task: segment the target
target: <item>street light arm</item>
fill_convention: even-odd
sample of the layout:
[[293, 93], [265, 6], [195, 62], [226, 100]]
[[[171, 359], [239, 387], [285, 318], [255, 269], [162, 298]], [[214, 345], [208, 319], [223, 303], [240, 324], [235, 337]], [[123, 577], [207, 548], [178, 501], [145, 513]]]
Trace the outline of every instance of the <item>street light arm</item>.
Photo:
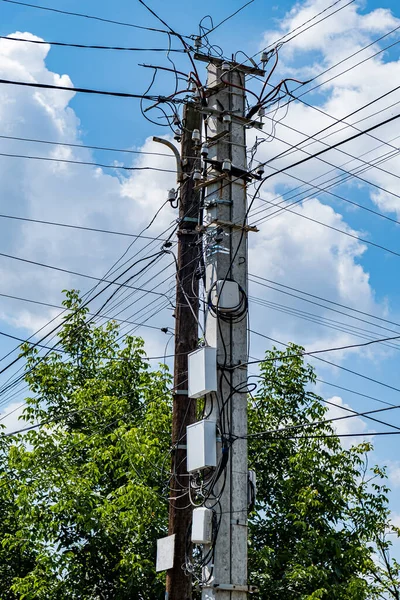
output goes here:
[[182, 181], [183, 177], [182, 168], [182, 164], [179, 152], [175, 145], [173, 144], [169, 141], [165, 139], [157, 137], [158, 136], [153, 136], [153, 141], [164, 145], [171, 149], [174, 154], [176, 159], [177, 171], [177, 179], [178, 183]]

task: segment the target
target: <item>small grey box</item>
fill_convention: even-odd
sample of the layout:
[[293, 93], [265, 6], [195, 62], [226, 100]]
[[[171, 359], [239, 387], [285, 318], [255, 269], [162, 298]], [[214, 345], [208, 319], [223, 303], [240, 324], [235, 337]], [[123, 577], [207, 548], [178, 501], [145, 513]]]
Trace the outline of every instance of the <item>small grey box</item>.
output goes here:
[[216, 348], [205, 346], [193, 352], [188, 355], [188, 394], [189, 398], [199, 398], [210, 392], [217, 391], [217, 369]]
[[214, 467], [217, 465], [216, 446], [216, 422], [212, 420], [206, 419], [193, 424], [187, 427], [187, 471], [191, 472], [203, 469], [209, 467]]
[[192, 533], [191, 538], [193, 543], [198, 544], [212, 544], [212, 524], [213, 512], [211, 509], [204, 507], [200, 507], [193, 510], [192, 527]]
[[173, 568], [174, 564], [175, 546], [175, 533], [173, 535], [158, 539], [157, 542], [156, 572], [164, 571]]

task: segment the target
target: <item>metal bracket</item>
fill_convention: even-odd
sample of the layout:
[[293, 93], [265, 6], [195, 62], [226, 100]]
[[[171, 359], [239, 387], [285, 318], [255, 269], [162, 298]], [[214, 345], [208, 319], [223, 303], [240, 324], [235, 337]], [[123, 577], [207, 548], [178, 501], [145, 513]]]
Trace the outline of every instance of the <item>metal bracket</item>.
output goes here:
[[177, 235], [199, 235], [200, 232], [195, 229], [190, 230], [186, 229], [180, 229], [177, 231]]
[[227, 200], [213, 199], [211, 200], [206, 200], [204, 204], [205, 208], [207, 208], [208, 209], [218, 205], [231, 205], [233, 204], [232, 200]]
[[174, 390], [173, 393], [173, 395], [186, 395], [187, 397], [188, 393], [188, 390]]
[[226, 584], [220, 584], [214, 583], [216, 584], [204, 584], [201, 586], [205, 589], [214, 589], [217, 591], [240, 591], [245, 592], [254, 593], [259, 591], [257, 587], [253, 585]]
[[[259, 232], [259, 229], [255, 226], [245, 225], [245, 226], [238, 224], [236, 224], [230, 221], [226, 221], [218, 219], [214, 219], [211, 223], [207, 225], [203, 225], [204, 229], [206, 229], [210, 226], [215, 226], [228, 227], [234, 230], [243, 230], [247, 232]], [[198, 230], [201, 231], [201, 229]]]
[[187, 445], [179, 444], [175, 446], [175, 450], [187, 450]]
[[180, 218], [180, 222], [192, 222], [197, 224], [198, 222], [198, 218], [196, 217], [188, 217], [186, 216], [181, 219]]
[[211, 179], [203, 182], [194, 187], [195, 192], [202, 189], [203, 188], [217, 183], [227, 178], [227, 174], [223, 174]]
[[[261, 69], [257, 67], [249, 67], [243, 64], [233, 61], [229, 61], [230, 66], [232, 70], [236, 69], [245, 73], [261, 76], [261, 77], [265, 76], [265, 70]], [[196, 52], [194, 55], [194, 59], [204, 62], [211, 63], [218, 65], [222, 65], [224, 60], [220, 58], [207, 55], [202, 53]]]

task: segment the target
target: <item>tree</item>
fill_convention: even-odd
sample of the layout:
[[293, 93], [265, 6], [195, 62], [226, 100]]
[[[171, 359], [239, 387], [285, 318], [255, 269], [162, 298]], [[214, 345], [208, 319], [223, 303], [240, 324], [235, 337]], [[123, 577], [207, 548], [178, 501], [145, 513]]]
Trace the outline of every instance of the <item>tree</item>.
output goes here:
[[[27, 362], [25, 377], [34, 395], [28, 398], [24, 418], [32, 423], [42, 423], [41, 427], [18, 439], [9, 448], [5, 486], [9, 484], [12, 473], [16, 473], [13, 502], [5, 517], [2, 544], [6, 553], [20, 552], [22, 539], [24, 547], [34, 552], [30, 570], [15, 568], [11, 589], [17, 598], [38, 599], [91, 599], [156, 598], [162, 596], [163, 583], [155, 573], [155, 539], [165, 534], [168, 504], [163, 493], [164, 465], [169, 463], [170, 411], [170, 376], [164, 368], [151, 372], [145, 359], [142, 339], [125, 337], [123, 347], [118, 344], [118, 326], [112, 322], [101, 328], [89, 319], [77, 293], [69, 292], [64, 303], [69, 312], [63, 324], [56, 350], [41, 358], [37, 350], [27, 345], [23, 349]], [[8, 526], [10, 515], [19, 515], [17, 528]]]
[[[128, 600], [154, 600], [165, 597], [163, 577], [155, 573], [156, 539], [166, 535], [170, 460], [171, 378], [165, 366], [150, 370], [141, 338], [128, 337], [120, 339], [118, 325], [112, 321], [101, 327], [89, 315], [76, 291], [68, 292], [64, 304], [68, 310], [59, 335], [56, 349], [44, 354], [27, 344], [22, 351], [26, 361], [25, 379], [31, 389], [23, 419], [38, 427], [25, 434], [10, 437], [0, 436], [0, 598], [6, 600]], [[250, 514], [250, 581], [260, 587], [259, 599], [315, 600], [320, 599], [361, 600], [391, 597], [399, 600], [399, 564], [389, 558], [390, 534], [400, 534], [390, 523], [384, 470], [367, 465], [371, 445], [363, 443], [346, 451], [329, 423], [323, 423], [327, 413], [321, 398], [311, 390], [316, 378], [313, 369], [303, 361], [301, 348], [293, 345], [285, 352], [269, 351], [262, 365], [257, 393], [249, 398], [249, 459], [257, 473], [258, 487], [256, 510]]]
[[[258, 499], [257, 508], [251, 519], [251, 544], [250, 548], [251, 582], [260, 585], [260, 599], [323, 599], [358, 600], [388, 597], [399, 598], [399, 570], [396, 561], [390, 562], [388, 532], [399, 535], [399, 530], [391, 525], [384, 470], [378, 467], [368, 468], [368, 456], [373, 446], [365, 442], [345, 450], [330, 423], [317, 424], [325, 420], [327, 410], [321, 398], [310, 389], [316, 381], [312, 366], [304, 364], [301, 347], [290, 345], [285, 352], [270, 351], [261, 365], [261, 376], [258, 391], [250, 403], [249, 417], [251, 437], [249, 449], [250, 464], [257, 474]], [[379, 567], [378, 554], [385, 560]], [[313, 423], [313, 427], [303, 427], [308, 423]], [[266, 435], [264, 431], [276, 431]], [[285, 431], [276, 432], [279, 427]]]

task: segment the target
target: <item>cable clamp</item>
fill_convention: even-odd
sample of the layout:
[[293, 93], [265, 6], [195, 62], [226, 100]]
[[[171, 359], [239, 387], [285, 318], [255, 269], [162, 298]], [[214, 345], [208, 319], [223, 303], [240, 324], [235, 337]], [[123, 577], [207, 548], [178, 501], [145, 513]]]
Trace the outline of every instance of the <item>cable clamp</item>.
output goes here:
[[173, 393], [173, 395], [183, 395], [187, 396], [188, 394], [188, 390], [174, 390]]
[[248, 525], [247, 522], [241, 522], [237, 519], [233, 519], [232, 521], [231, 519], [231, 525], [246, 527], [247, 529]]
[[175, 450], [187, 450], [187, 445], [179, 444], [175, 446]]

